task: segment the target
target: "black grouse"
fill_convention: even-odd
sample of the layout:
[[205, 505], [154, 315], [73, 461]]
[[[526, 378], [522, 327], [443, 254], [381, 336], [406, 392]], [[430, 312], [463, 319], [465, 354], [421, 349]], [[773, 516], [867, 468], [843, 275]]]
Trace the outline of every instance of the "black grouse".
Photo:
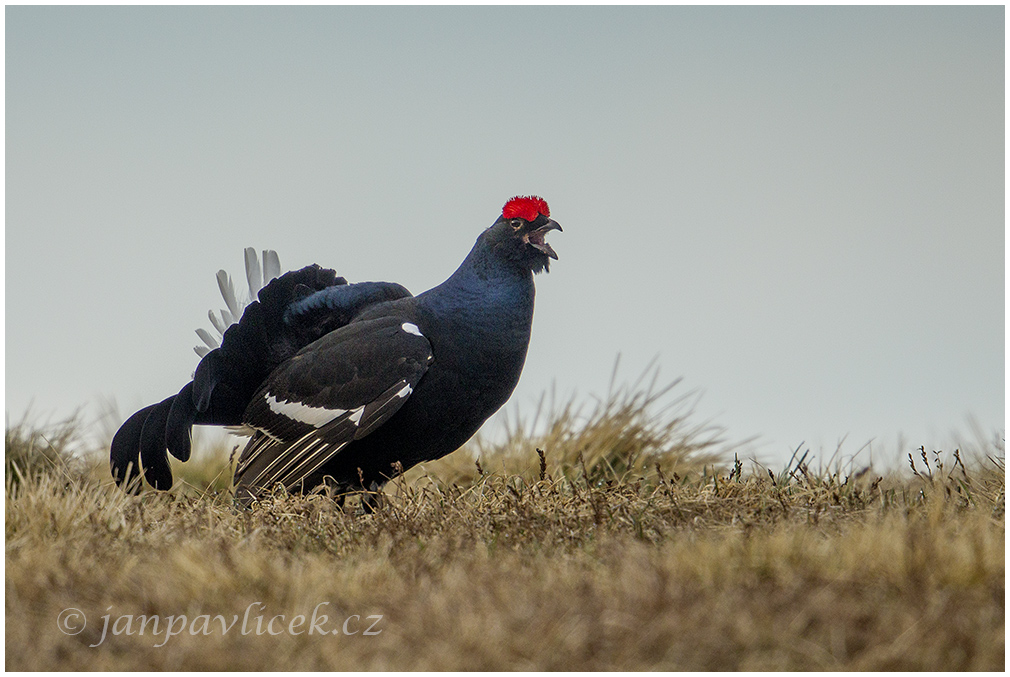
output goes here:
[[278, 485], [299, 493], [326, 484], [342, 491], [377, 488], [399, 471], [456, 451], [510, 396], [519, 380], [529, 344], [534, 306], [534, 273], [549, 269], [549, 260], [558, 256], [544, 238], [550, 230], [560, 230], [543, 198], [519, 195], [506, 203], [499, 219], [482, 233], [461, 265], [445, 282], [415, 297], [399, 284], [383, 282], [349, 284], [332, 270], [313, 265], [273, 279], [224, 333], [221, 346], [205, 354], [192, 379], [179, 393], [135, 413], [118, 429], [111, 446], [111, 467], [116, 483], [137, 492], [141, 475], [156, 489], [169, 489], [173, 481], [166, 450], [182, 461], [189, 459], [191, 425], [244, 426], [252, 435], [239, 459], [235, 479], [237, 497], [246, 503]]

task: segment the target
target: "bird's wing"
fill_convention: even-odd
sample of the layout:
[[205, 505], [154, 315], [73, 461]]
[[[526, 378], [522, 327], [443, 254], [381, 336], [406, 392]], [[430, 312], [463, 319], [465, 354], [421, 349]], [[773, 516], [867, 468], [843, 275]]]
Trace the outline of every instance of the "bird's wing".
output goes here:
[[337, 285], [324, 288], [294, 299], [285, 306], [283, 313], [283, 323], [295, 335], [309, 339], [302, 346], [350, 322], [361, 310], [369, 305], [411, 296], [410, 292], [400, 284], [385, 282], [360, 282], [358, 283]]
[[280, 365], [268, 378], [246, 409], [244, 423], [258, 431], [243, 453], [236, 472], [236, 481], [239, 489], [254, 495], [279, 483], [290, 489], [316, 471], [353, 440], [362, 438], [383, 424], [403, 405], [433, 360], [431, 345], [414, 323], [399, 316], [354, 322], [328, 334]]
[[182, 410], [170, 420], [186, 423], [237, 425], [251, 397], [272, 371], [304, 347], [350, 322], [361, 310], [370, 305], [409, 296], [409, 292], [399, 284], [380, 282], [349, 284], [331, 270], [310, 266], [274, 279], [260, 291], [259, 299], [248, 305], [238, 323], [228, 328], [219, 348], [209, 351], [197, 367], [192, 389], [182, 405], [194, 411]]

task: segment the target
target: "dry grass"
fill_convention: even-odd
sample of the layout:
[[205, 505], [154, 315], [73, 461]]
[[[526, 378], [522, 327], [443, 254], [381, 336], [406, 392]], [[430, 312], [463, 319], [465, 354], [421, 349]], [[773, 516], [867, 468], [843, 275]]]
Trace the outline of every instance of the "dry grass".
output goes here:
[[[530, 439], [530, 422], [516, 422], [503, 445], [479, 444], [391, 482], [374, 514], [361, 514], [350, 500], [342, 509], [324, 497], [275, 497], [247, 511], [235, 510], [221, 480], [221, 462], [208, 461], [188, 490], [128, 497], [93, 472], [64, 463], [58, 449], [73, 439], [74, 425], [65, 425], [62, 438], [17, 425], [6, 434], [6, 667], [10, 669], [457, 669], [688, 669], [1001, 670], [1004, 664], [1004, 466], [998, 457], [974, 463], [937, 452], [913, 458], [915, 469], [883, 478], [858, 468], [812, 472], [800, 457], [777, 474], [731, 462], [714, 466], [715, 431], [690, 427], [683, 399], [663, 410], [653, 383], [616, 390], [582, 416], [570, 403], [549, 412], [543, 434]], [[61, 633], [57, 617], [68, 607], [83, 611], [88, 625], [76, 636]], [[336, 634], [309, 633], [313, 610], [328, 617], [321, 627]], [[161, 627], [140, 633], [141, 616], [158, 617]]]

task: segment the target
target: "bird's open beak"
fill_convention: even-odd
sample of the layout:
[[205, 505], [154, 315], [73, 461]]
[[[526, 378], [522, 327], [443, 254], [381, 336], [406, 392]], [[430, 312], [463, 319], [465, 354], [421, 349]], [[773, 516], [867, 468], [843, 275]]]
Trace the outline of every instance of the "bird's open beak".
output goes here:
[[526, 239], [528, 243], [552, 259], [558, 260], [558, 256], [551, 246], [545, 240], [546, 233], [552, 230], [562, 231], [560, 224], [553, 220], [548, 220], [548, 222], [527, 234]]

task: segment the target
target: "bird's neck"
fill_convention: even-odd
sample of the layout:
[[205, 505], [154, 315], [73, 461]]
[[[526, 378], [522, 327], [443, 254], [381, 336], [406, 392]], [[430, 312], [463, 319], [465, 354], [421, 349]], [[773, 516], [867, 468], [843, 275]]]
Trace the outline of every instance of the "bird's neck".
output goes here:
[[476, 322], [489, 328], [510, 329], [525, 333], [527, 340], [532, 318], [535, 292], [532, 271], [521, 269], [512, 262], [495, 254], [479, 240], [473, 249], [455, 272], [445, 282], [418, 296], [418, 301], [421, 306], [449, 314], [461, 322], [468, 323]]

